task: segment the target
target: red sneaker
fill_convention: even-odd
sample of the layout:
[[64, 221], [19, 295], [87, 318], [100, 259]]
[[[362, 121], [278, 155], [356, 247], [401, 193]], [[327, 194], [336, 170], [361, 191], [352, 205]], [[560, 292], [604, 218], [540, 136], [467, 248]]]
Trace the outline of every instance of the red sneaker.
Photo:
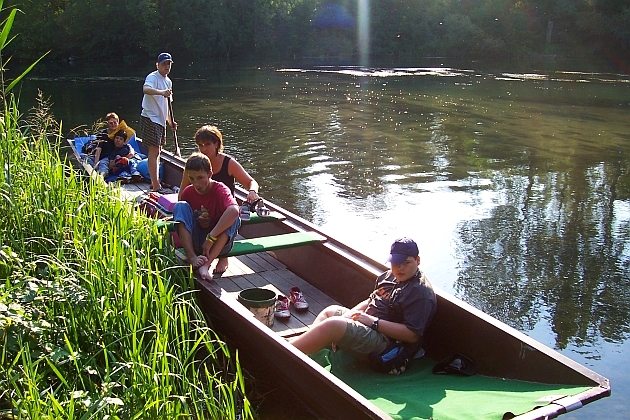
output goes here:
[[276, 318], [283, 320], [289, 319], [291, 315], [290, 310], [290, 305], [289, 300], [286, 296], [278, 295], [277, 300], [275, 306], [274, 314]]
[[305, 299], [302, 293], [298, 287], [292, 287], [290, 293], [289, 299], [294, 306], [296, 310], [301, 312], [304, 311], [308, 311], [309, 305]]

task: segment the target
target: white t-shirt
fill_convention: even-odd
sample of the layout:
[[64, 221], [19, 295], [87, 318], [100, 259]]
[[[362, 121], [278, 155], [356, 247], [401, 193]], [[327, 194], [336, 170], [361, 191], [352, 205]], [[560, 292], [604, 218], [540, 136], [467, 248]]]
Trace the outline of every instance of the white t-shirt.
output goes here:
[[[141, 115], [160, 125], [165, 127], [168, 113], [168, 98], [161, 95], [150, 95], [144, 94], [142, 102], [142, 110]], [[155, 89], [162, 90], [172, 88], [172, 81], [167, 77], [169, 76], [164, 77], [156, 70], [149, 74], [145, 80], [144, 85]]]

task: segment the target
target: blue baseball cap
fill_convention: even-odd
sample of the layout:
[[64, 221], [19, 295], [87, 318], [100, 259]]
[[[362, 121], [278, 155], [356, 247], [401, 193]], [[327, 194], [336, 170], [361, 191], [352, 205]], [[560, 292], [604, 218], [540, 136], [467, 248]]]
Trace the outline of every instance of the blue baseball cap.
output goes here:
[[172, 57], [170, 53], [163, 52], [158, 55], [157, 62], [160, 63], [170, 60], [172, 62], [173, 62]]
[[416, 257], [419, 255], [419, 250], [416, 242], [409, 238], [404, 237], [396, 240], [391, 246], [390, 255], [387, 261], [396, 264], [402, 264], [409, 256]]

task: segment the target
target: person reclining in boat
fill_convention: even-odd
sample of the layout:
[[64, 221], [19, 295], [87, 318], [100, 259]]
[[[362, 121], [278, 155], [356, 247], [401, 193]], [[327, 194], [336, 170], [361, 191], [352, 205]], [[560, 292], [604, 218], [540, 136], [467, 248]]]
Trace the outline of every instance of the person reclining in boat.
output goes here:
[[[213, 172], [212, 179], [223, 183], [230, 189], [232, 195], [234, 195], [235, 187], [235, 181], [241, 184], [248, 192], [247, 201], [251, 203], [256, 201], [260, 198], [258, 195], [259, 185], [235, 158], [223, 152], [224, 148], [222, 141], [222, 135], [220, 131], [216, 126], [210, 125], [204, 125], [197, 130], [194, 136], [195, 141], [201, 153], [205, 155], [210, 159]], [[227, 258], [219, 258], [215, 271], [223, 272], [227, 269], [228, 263]], [[190, 184], [186, 171], [184, 170], [178, 198], [180, 199], [184, 188]]]
[[[108, 157], [110, 152], [114, 147], [114, 136], [119, 130], [123, 130], [127, 134], [127, 138], [131, 138], [136, 132], [123, 121], [120, 121], [118, 116], [115, 112], [111, 112], [106, 115], [106, 126], [98, 130], [95, 134], [94, 139], [84, 144], [81, 151], [81, 155], [90, 166], [98, 168], [98, 164], [104, 159]], [[107, 160], [103, 165], [107, 166]]]
[[314, 353], [332, 344], [333, 350], [340, 349], [351, 352], [361, 358], [371, 353], [382, 353], [392, 342], [397, 341], [408, 344], [409, 352], [412, 356], [420, 350], [425, 330], [436, 312], [437, 302], [431, 283], [419, 268], [420, 258], [417, 244], [411, 238], [399, 238], [392, 244], [389, 259], [392, 268], [377, 277], [374, 290], [367, 299], [350, 309], [336, 305], [327, 307], [317, 316], [310, 329], [301, 336], [288, 340], [297, 348], [307, 354]]
[[[181, 243], [185, 251], [187, 261], [191, 264], [194, 269], [198, 269], [202, 279], [211, 280], [210, 267], [213, 260], [231, 250], [240, 225], [239, 210], [238, 204], [227, 186], [212, 179], [212, 166], [209, 158], [202, 153], [194, 152], [187, 160], [185, 166], [185, 173], [190, 183], [180, 193], [181, 200], [176, 203], [173, 210], [173, 219], [176, 223], [177, 232]], [[228, 266], [221, 267], [217, 264], [213, 274], [222, 274]]]
[[110, 181], [120, 180], [126, 182], [132, 181], [136, 182], [142, 179], [140, 172], [136, 168], [139, 159], [136, 158], [136, 152], [128, 143], [127, 133], [123, 130], [119, 130], [114, 137], [114, 148], [110, 153], [108, 157], [101, 162], [107, 161], [107, 166], [99, 163], [98, 171], [104, 176], [106, 181]]

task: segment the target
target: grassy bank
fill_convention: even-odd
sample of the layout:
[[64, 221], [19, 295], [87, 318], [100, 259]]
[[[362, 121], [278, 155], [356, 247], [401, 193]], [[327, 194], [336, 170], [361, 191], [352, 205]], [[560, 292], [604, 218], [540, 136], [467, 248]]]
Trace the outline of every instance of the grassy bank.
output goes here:
[[115, 192], [82, 176], [59, 154], [59, 138], [51, 130], [55, 125], [40, 112], [35, 127], [18, 116], [16, 104], [8, 104], [0, 117], [0, 335], [0, 418], [58, 419], [135, 418], [141, 419], [206, 418], [253, 418], [249, 403], [244, 397], [244, 382], [237, 359], [207, 326], [194, 298], [194, 285], [190, 271], [178, 268], [162, 238], [152, 222], [118, 197]]

